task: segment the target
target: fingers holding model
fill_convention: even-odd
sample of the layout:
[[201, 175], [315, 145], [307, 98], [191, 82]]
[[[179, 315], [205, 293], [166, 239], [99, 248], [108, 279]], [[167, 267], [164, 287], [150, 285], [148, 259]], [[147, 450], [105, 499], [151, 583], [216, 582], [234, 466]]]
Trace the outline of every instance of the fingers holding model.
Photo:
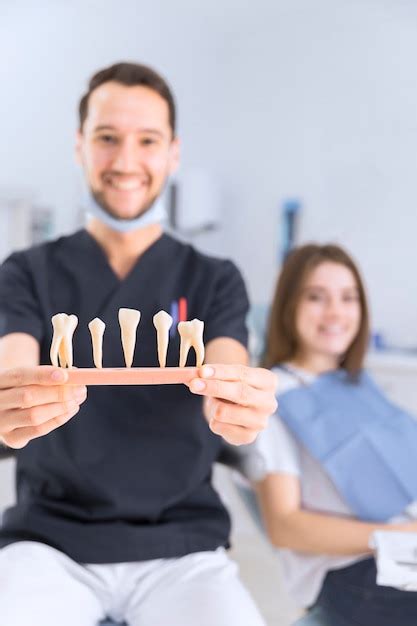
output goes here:
[[[86, 397], [86, 387], [72, 385], [69, 380], [75, 371], [83, 374], [82, 370], [74, 370], [72, 340], [78, 321], [77, 316], [60, 313], [52, 317], [53, 335], [50, 353], [54, 367], [44, 366], [0, 371], [0, 438], [10, 447], [21, 448], [32, 439], [48, 433], [63, 424], [76, 414]], [[203, 322], [195, 319], [188, 322], [179, 322], [178, 327], [181, 342], [180, 349], [180, 368], [192, 371], [186, 383], [192, 392], [206, 397], [205, 412], [211, 430], [230, 443], [239, 445], [252, 442], [260, 430], [266, 427], [267, 418], [276, 410], [275, 390], [277, 377], [268, 370], [240, 365], [204, 365]], [[131, 368], [135, 349], [137, 328], [140, 320], [140, 312], [133, 309], [120, 309], [119, 316], [122, 343], [127, 368]], [[160, 311], [153, 319], [157, 335], [158, 361], [162, 369], [166, 367], [166, 359], [172, 318], [164, 311]], [[104, 322], [97, 317], [89, 323], [92, 341], [94, 365], [102, 370]], [[185, 368], [188, 352], [192, 347], [195, 351], [197, 368]], [[197, 373], [199, 378], [192, 378]]]
[[[217, 338], [217, 351], [210, 348], [210, 358], [216, 355], [219, 359], [236, 357], [237, 364], [204, 365], [205, 349], [203, 340], [204, 324], [201, 320], [194, 319], [190, 321], [179, 321], [177, 328], [180, 339], [179, 369], [186, 369], [187, 356], [191, 348], [195, 351], [197, 369], [186, 379], [163, 380], [160, 374], [152, 378], [152, 383], [185, 382], [193, 393], [205, 396], [204, 411], [211, 430], [232, 444], [238, 445], [252, 443], [259, 432], [265, 428], [269, 416], [276, 411], [277, 405], [275, 397], [276, 387], [276, 375], [266, 369], [250, 367], [239, 363], [244, 362], [247, 355], [242, 346], [236, 352], [236, 347], [226, 338]], [[131, 368], [135, 348], [137, 328], [140, 320], [140, 312], [133, 309], [119, 309], [119, 316], [124, 354], [127, 368]], [[160, 368], [165, 368], [170, 331], [173, 320], [165, 311], [160, 311], [152, 318], [157, 334], [157, 349]], [[97, 319], [89, 324], [93, 341], [94, 362], [97, 368], [102, 368], [102, 345], [104, 329], [104, 323]], [[70, 325], [70, 315], [62, 319], [57, 314], [58, 325]], [[140, 384], [147, 384], [144, 372], [140, 372], [140, 377], [136, 382]], [[119, 383], [127, 383], [127, 379], [116, 372]]]
[[222, 437], [231, 444], [239, 445], [253, 442], [259, 432], [265, 428], [269, 416], [275, 412], [278, 406], [275, 397], [277, 381], [276, 375], [266, 369], [250, 367], [243, 365], [219, 365], [204, 365], [200, 370], [200, 377], [193, 380], [189, 385], [190, 390], [194, 393], [206, 396], [206, 414], [211, 430]]
[[4, 370], [0, 370], [0, 440], [10, 447], [18, 449], [23, 447], [32, 439], [44, 435], [61, 426], [78, 413], [81, 404], [86, 399], [87, 391], [85, 386], [73, 387], [65, 385], [68, 375], [65, 370], [49, 366], [37, 366]]

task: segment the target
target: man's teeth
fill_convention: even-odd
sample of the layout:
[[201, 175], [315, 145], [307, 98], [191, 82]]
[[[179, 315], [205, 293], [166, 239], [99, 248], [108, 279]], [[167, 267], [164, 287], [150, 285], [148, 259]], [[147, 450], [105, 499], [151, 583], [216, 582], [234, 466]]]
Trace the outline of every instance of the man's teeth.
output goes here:
[[173, 318], [169, 314], [163, 310], [162, 310], [153, 316], [153, 322], [157, 332], [157, 338], [158, 358], [160, 367], [166, 367], [166, 358], [169, 340], [169, 331], [171, 327], [173, 322]]
[[141, 184], [135, 181], [128, 182], [114, 181], [112, 184], [115, 188], [128, 191], [139, 189], [141, 186]]
[[122, 179], [115, 177], [110, 176], [106, 176], [104, 179], [106, 183], [110, 184], [114, 188], [124, 191], [132, 191], [140, 189], [143, 186], [144, 182], [142, 179], [135, 178], [131, 179]]
[[180, 347], [180, 352], [179, 367], [185, 367], [190, 348], [193, 347], [196, 355], [196, 364], [198, 368], [203, 364], [205, 351], [204, 347], [203, 338], [204, 322], [197, 319], [190, 321], [179, 322], [177, 327], [181, 338]]
[[126, 366], [130, 368], [132, 366], [136, 340], [136, 332], [140, 320], [141, 314], [138, 310], [126, 308], [119, 308], [119, 322], [121, 329], [121, 336]]
[[92, 338], [93, 354], [93, 360], [96, 368], [102, 368], [102, 353], [103, 337], [105, 329], [105, 323], [100, 319], [96, 317], [88, 325]]
[[66, 367], [71, 368], [73, 365], [73, 335], [78, 323], [78, 318], [74, 315], [68, 315], [64, 313], [60, 313], [53, 316], [51, 320], [53, 327], [53, 337], [50, 352], [51, 363], [58, 368], [58, 358], [60, 367]]

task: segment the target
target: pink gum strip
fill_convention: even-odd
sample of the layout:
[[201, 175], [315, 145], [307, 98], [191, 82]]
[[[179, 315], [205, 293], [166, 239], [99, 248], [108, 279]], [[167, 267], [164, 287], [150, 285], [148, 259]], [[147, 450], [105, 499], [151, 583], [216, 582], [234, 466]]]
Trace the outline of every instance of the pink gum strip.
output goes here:
[[68, 381], [64, 384], [71, 385], [144, 385], [167, 384], [177, 384], [188, 383], [193, 379], [198, 377], [198, 368], [194, 367], [190, 367], [180, 368], [176, 367], [162, 368], [154, 367], [152, 368], [76, 368], [66, 370], [68, 374]]

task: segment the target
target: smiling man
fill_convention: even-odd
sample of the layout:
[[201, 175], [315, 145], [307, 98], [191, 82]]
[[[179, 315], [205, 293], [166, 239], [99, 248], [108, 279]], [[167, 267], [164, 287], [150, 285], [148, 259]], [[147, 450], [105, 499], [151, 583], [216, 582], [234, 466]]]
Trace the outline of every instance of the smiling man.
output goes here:
[[[100, 84], [93, 90], [88, 98], [83, 98], [80, 105], [80, 129], [78, 134], [77, 151], [82, 163], [94, 197], [99, 205], [114, 217], [127, 220], [137, 217], [148, 209], [159, 196], [168, 176], [177, 168], [179, 156], [179, 141], [175, 134], [175, 115], [173, 99], [166, 87], [160, 86], [160, 93], [145, 85], [128, 85], [111, 80]], [[103, 73], [99, 73], [97, 81], [101, 81]]]
[[[89, 217], [87, 229], [9, 257], [0, 269], [0, 307], [2, 336], [0, 346], [0, 436], [5, 444], [17, 450], [17, 504], [6, 511], [0, 536], [0, 606], [2, 621], [9, 626], [96, 626], [106, 615], [132, 626], [231, 626], [257, 626], [263, 622], [226, 552], [230, 527], [229, 517], [211, 482], [212, 466], [218, 456], [222, 439], [234, 444], [252, 442], [275, 408], [275, 378], [268, 370], [247, 367], [245, 316], [248, 304], [242, 277], [230, 261], [210, 258], [164, 233], [164, 210], [160, 197], [168, 178], [178, 165], [179, 151], [173, 96], [165, 81], [147, 66], [121, 63], [97, 72], [81, 102], [75, 154], [84, 171], [89, 190], [86, 206]], [[79, 323], [74, 338], [74, 363], [80, 367], [93, 366], [87, 323], [97, 315], [107, 323], [103, 350], [104, 366], [124, 366], [116, 313], [120, 307], [136, 308], [143, 312], [134, 366], [157, 366], [156, 337], [151, 318], [159, 309], [181, 311], [177, 321], [196, 317], [205, 321], [206, 363], [189, 386], [141, 387], [92, 387], [86, 400], [86, 388], [68, 388], [66, 370], [48, 366], [52, 315], [62, 311], [78, 315]], [[179, 334], [171, 336], [166, 365], [178, 365]]]

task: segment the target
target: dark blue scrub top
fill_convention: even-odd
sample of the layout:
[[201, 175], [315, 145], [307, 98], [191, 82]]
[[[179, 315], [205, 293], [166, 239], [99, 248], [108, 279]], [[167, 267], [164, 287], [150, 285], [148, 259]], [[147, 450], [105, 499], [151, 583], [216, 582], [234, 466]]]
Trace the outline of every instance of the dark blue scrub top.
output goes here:
[[[218, 456], [221, 440], [210, 431], [202, 412], [202, 400], [182, 385], [128, 386], [89, 387], [87, 400], [73, 419], [48, 435], [33, 440], [17, 454], [17, 504], [6, 512], [0, 536], [0, 545], [22, 540], [37, 540], [57, 548], [79, 562], [98, 563], [131, 561], [174, 557], [227, 545], [230, 528], [229, 517], [211, 483], [212, 464]], [[153, 315], [161, 309], [170, 311], [172, 302], [187, 298], [189, 319], [198, 318], [205, 321], [204, 343], [221, 336], [231, 337], [246, 345], [247, 333], [245, 324], [248, 302], [243, 280], [232, 262], [209, 257], [165, 234], [145, 252], [127, 277], [122, 281], [114, 274], [101, 248], [86, 230], [12, 255], [0, 267], [0, 335], [23, 331], [35, 337], [41, 344], [41, 364], [48, 364], [52, 335], [51, 316], [58, 312], [75, 313], [80, 320], [74, 336], [74, 366], [93, 367], [92, 352], [88, 322], [98, 315], [106, 324], [103, 348], [103, 367], [123, 367], [124, 363], [117, 309], [124, 306], [142, 311], [133, 366], [157, 366], [156, 332], [152, 322]], [[179, 365], [179, 335], [170, 338], [167, 366]], [[194, 364], [194, 354], [190, 354], [188, 364]]]

